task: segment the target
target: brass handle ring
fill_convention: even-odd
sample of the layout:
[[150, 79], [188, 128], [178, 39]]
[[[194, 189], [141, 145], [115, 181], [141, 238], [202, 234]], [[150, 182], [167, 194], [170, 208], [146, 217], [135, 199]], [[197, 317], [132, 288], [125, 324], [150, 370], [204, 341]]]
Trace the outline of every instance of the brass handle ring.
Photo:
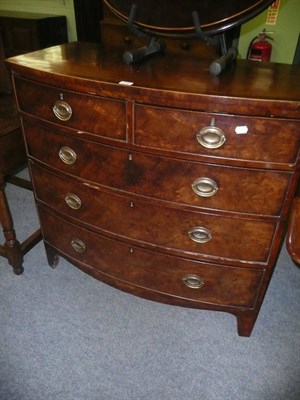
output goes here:
[[70, 105], [64, 101], [63, 100], [60, 100], [56, 101], [53, 107], [53, 112], [56, 117], [60, 120], [63, 121], [67, 121], [71, 118], [72, 114], [72, 109]]
[[207, 177], [203, 177], [196, 179], [192, 184], [192, 188], [193, 190], [198, 196], [203, 197], [210, 197], [216, 194], [218, 190], [218, 188], [217, 183], [213, 180]]
[[215, 121], [214, 117], [211, 121], [210, 126], [207, 126], [203, 128], [197, 133], [196, 137], [198, 142], [204, 147], [209, 149], [213, 149], [220, 148], [225, 143], [226, 139], [224, 132], [219, 128], [215, 126]]
[[204, 281], [200, 276], [192, 274], [188, 274], [182, 278], [183, 283], [188, 287], [192, 289], [200, 289], [204, 286], [205, 282]]
[[188, 233], [189, 238], [195, 242], [200, 243], [205, 243], [211, 240], [212, 238], [212, 234], [209, 229], [208, 229], [204, 227], [193, 227]]
[[79, 253], [84, 253], [86, 250], [86, 246], [84, 242], [79, 239], [75, 238], [71, 240], [71, 245], [74, 250]]
[[74, 164], [77, 158], [75, 151], [70, 148], [66, 146], [63, 146], [59, 151], [59, 156], [60, 158], [64, 163], [69, 165]]
[[73, 209], [76, 210], [80, 209], [82, 204], [81, 199], [76, 195], [72, 193], [67, 193], [65, 197], [65, 201], [68, 206]]

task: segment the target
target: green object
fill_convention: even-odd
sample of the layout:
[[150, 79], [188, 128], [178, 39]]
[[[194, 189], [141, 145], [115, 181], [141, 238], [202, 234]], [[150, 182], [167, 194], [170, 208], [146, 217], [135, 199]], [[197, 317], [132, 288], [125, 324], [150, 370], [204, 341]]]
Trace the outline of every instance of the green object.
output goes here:
[[266, 25], [268, 10], [263, 12], [255, 18], [242, 25], [239, 43], [239, 57], [245, 59], [247, 55], [248, 47], [251, 41], [254, 37], [259, 35], [264, 29], [268, 32], [274, 32], [269, 34], [273, 39], [271, 43], [273, 47], [271, 58], [271, 62], [277, 62], [289, 64], [292, 64], [300, 31], [300, 0], [281, 0], [276, 25]]

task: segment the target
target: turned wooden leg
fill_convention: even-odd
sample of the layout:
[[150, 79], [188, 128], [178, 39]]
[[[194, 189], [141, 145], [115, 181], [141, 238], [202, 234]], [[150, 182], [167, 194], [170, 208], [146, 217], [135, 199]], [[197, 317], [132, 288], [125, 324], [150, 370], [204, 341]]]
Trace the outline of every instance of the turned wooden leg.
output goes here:
[[4, 189], [5, 184], [2, 180], [0, 183], [0, 221], [3, 230], [5, 241], [3, 248], [4, 248], [5, 256], [12, 267], [15, 274], [20, 275], [24, 271], [23, 266], [23, 255], [21, 250], [21, 246], [16, 237], [15, 231], [13, 226], [13, 222], [10, 210], [8, 204]]
[[287, 250], [290, 256], [295, 263], [299, 266], [300, 264], [300, 197], [298, 196], [294, 198], [293, 203], [291, 209], [289, 222], [287, 231], [286, 240], [286, 244]]
[[49, 266], [53, 268], [56, 268], [59, 262], [59, 257], [57, 253], [54, 248], [47, 243], [44, 243], [46, 254]]

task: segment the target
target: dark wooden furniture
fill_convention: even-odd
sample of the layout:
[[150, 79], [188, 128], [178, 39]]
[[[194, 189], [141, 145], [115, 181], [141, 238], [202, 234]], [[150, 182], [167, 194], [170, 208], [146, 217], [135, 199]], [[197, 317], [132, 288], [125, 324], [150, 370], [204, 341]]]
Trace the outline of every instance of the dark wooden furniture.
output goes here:
[[54, 15], [36, 13], [9, 11], [4, 11], [0, 10], [0, 34], [2, 35], [5, 53], [7, 57], [20, 54], [55, 45], [64, 43], [68, 41], [67, 30], [66, 17]]
[[31, 182], [25, 179], [15, 176], [14, 174], [25, 168], [27, 164], [26, 154], [18, 117], [13, 99], [10, 94], [0, 94], [0, 224], [3, 230], [5, 241], [3, 245], [0, 245], [0, 255], [6, 257], [9, 263], [12, 267], [15, 274], [20, 275], [23, 271], [23, 257], [32, 247], [40, 241], [42, 237], [40, 229], [29, 236], [21, 244], [17, 239], [14, 227], [14, 224], [5, 192], [5, 186], [7, 182], [28, 190], [32, 190]]
[[74, 6], [76, 25], [77, 39], [78, 41], [93, 42], [101, 42], [101, 35], [100, 22], [103, 16], [102, 7], [102, 0], [88, 0], [90, 1], [83, 0], [73, 0]]
[[0, 93], [7, 93], [5, 94], [11, 93], [12, 90], [11, 86], [10, 77], [6, 66], [4, 63], [4, 59], [5, 57], [4, 52], [3, 43], [1, 35], [0, 36]]
[[40, 229], [35, 232], [31, 235], [21, 244], [16, 237], [13, 220], [5, 192], [5, 186], [7, 182], [14, 184], [25, 189], [32, 190], [32, 186], [30, 182], [24, 179], [14, 176], [14, 174], [26, 167], [26, 154], [23, 140], [19, 124], [19, 120], [12, 96], [8, 94], [0, 94], [0, 224], [3, 230], [5, 240], [3, 245], [0, 245], [0, 255], [6, 257], [14, 272], [17, 276], [23, 272], [23, 256], [36, 244], [42, 239]]
[[[149, 41], [147, 38], [139, 37], [129, 30], [127, 26], [108, 9], [104, 2], [103, 5], [103, 18], [101, 21], [101, 37], [102, 43], [104, 43], [108, 46], [118, 46], [122, 47], [124, 51], [141, 47], [147, 45]], [[213, 57], [217, 56], [216, 48], [198, 39], [193, 38], [175, 37], [177, 38], [169, 37], [164, 37], [164, 41], [168, 52], [176, 53], [185, 56], [193, 54], [202, 58]]]
[[22, 135], [19, 118], [14, 99], [11, 93], [9, 93], [11, 89], [6, 68], [4, 64], [4, 55], [1, 38], [0, 36], [0, 111], [0, 224], [3, 230], [5, 240], [3, 245], [0, 245], [0, 255], [6, 257], [16, 274], [21, 274], [23, 271], [23, 257], [37, 242], [41, 240], [41, 234], [40, 229], [28, 237], [22, 244], [18, 241], [15, 233], [13, 220], [5, 192], [5, 184], [9, 182], [26, 189], [32, 190], [31, 182], [21, 178], [14, 176], [16, 172], [23, 169], [27, 164], [26, 152]]
[[289, 222], [288, 229], [286, 237], [286, 243], [288, 252], [295, 263], [300, 267], [300, 198], [298, 194], [294, 199]]
[[223, 0], [188, 0], [174, 2], [174, 0], [163, 0], [163, 2], [152, 0], [103, 0], [104, 4], [126, 23], [132, 18], [135, 25], [142, 28], [144, 31], [169, 35], [170, 33], [179, 34], [190, 34], [195, 32], [195, 13], [199, 16], [197, 23], [203, 32], [210, 34], [219, 34], [225, 30], [244, 23], [258, 14], [272, 4], [273, 0], [232, 0], [225, 5]]
[[21, 115], [35, 193], [49, 264], [57, 265], [59, 255], [96, 278], [125, 291], [153, 300], [176, 305], [229, 312], [237, 316], [239, 335], [250, 335], [273, 272], [286, 230], [286, 226], [299, 177], [300, 109], [299, 66], [257, 63], [241, 59], [218, 78], [208, 75], [209, 60], [191, 56], [183, 57], [168, 53], [135, 65], [123, 64], [122, 49], [81, 43], [74, 43], [9, 59], [8, 63], [12, 71], [16, 99]]

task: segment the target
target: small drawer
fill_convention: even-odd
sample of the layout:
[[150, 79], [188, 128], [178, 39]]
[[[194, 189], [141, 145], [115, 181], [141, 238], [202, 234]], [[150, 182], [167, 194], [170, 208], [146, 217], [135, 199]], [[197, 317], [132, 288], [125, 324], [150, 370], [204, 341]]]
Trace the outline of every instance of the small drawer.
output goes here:
[[149, 203], [141, 199], [133, 199], [129, 196], [121, 195], [103, 191], [99, 188], [86, 182], [73, 182], [39, 168], [32, 166], [32, 175], [38, 200], [61, 212], [81, 221], [94, 229], [115, 237], [122, 237], [148, 247], [160, 247], [163, 251], [201, 260], [206, 259], [216, 259], [249, 263], [267, 263], [276, 227], [276, 222], [260, 220], [242, 219], [183, 210], [167, 206], [163, 203]]
[[133, 286], [141, 289], [146, 297], [152, 296], [157, 298], [158, 294], [171, 296], [173, 304], [182, 301], [201, 307], [201, 303], [206, 303], [227, 306], [253, 308], [263, 275], [264, 271], [226, 266], [222, 267], [161, 254], [112, 240], [69, 223], [48, 212], [43, 208], [39, 208], [40, 218], [45, 241], [72, 260], [76, 264], [92, 275], [122, 289], [126, 284], [126, 290], [135, 292]]
[[287, 164], [286, 168], [290, 168], [295, 163], [298, 153], [300, 142], [300, 121], [290, 121], [268, 118], [261, 118], [215, 114], [163, 108], [140, 105], [135, 105], [135, 143], [141, 146], [150, 148], [176, 152], [182, 156], [186, 154], [217, 158], [262, 162], [267, 169], [272, 164]]
[[280, 215], [291, 176], [290, 172], [282, 172], [241, 168], [224, 167], [220, 166], [186, 161], [128, 151], [98, 144], [64, 135], [30, 124], [24, 119], [23, 123], [29, 155], [52, 167], [70, 174], [107, 186], [136, 194], [185, 205], [191, 205], [198, 208], [212, 210], [219, 210], [264, 215]]
[[16, 77], [15, 82], [17, 93], [19, 107], [21, 111], [27, 113], [44, 120], [70, 128], [76, 129], [81, 134], [87, 132], [92, 134], [124, 141], [126, 141], [126, 107], [125, 102], [112, 100], [94, 96], [77, 93], [40, 84], [33, 83]]

